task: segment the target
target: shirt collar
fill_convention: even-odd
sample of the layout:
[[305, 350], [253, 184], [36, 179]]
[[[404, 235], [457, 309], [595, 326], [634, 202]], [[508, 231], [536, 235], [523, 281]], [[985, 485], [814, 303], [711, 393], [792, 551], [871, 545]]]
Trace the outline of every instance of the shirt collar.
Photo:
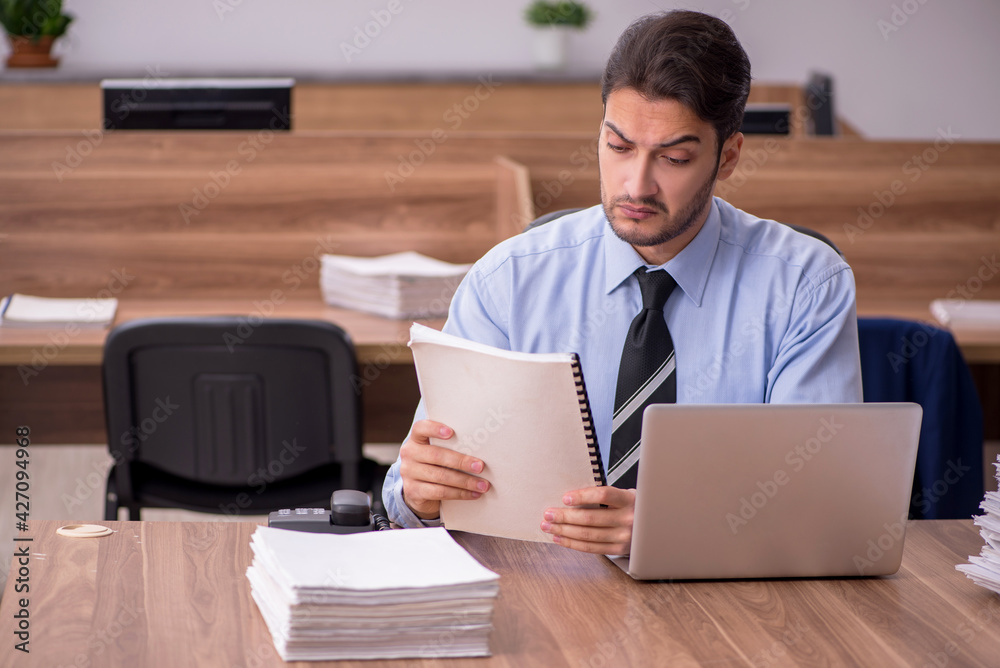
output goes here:
[[[667, 269], [682, 291], [700, 308], [710, 270], [717, 250], [721, 232], [721, 221], [718, 207], [713, 198], [709, 214], [702, 228], [693, 240], [677, 255], [662, 266]], [[609, 223], [605, 225], [604, 238], [606, 275], [605, 290], [608, 295], [640, 267], [647, 266], [645, 262], [632, 246], [616, 237]]]

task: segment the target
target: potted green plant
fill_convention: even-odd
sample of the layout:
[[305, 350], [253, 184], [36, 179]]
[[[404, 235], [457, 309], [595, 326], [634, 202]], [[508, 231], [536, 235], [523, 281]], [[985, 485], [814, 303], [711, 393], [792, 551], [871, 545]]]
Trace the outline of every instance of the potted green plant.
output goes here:
[[64, 34], [73, 17], [62, 12], [62, 0], [0, 0], [0, 22], [6, 30], [11, 47], [11, 53], [7, 60], [8, 67], [55, 67], [59, 61], [50, 55], [53, 41]]
[[542, 69], [560, 69], [565, 65], [567, 36], [570, 30], [581, 30], [587, 26], [594, 15], [583, 3], [566, 1], [548, 2], [539, 0], [526, 7], [525, 14], [526, 21], [535, 28], [534, 55], [536, 66]]

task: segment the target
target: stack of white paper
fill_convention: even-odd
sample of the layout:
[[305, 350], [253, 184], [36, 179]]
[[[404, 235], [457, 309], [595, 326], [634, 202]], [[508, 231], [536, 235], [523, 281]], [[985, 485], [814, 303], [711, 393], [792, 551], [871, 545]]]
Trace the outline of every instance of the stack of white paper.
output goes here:
[[92, 298], [86, 299], [46, 298], [14, 294], [0, 301], [0, 318], [4, 327], [50, 327], [71, 324], [88, 327], [104, 327], [110, 325], [114, 318], [118, 302], [116, 298], [98, 299]]
[[953, 326], [974, 327], [978, 326], [994, 328], [1000, 325], [1000, 300], [937, 299], [932, 301], [930, 307], [931, 314], [944, 326]]
[[[981, 535], [986, 542], [978, 556], [969, 556], [970, 564], [960, 564], [955, 567], [964, 573], [977, 584], [1000, 594], [1000, 492], [988, 491], [979, 507], [986, 511], [984, 515], [974, 517], [974, 523], [979, 526]], [[1000, 456], [994, 465], [997, 469], [996, 477], [1000, 484]]]
[[257, 528], [250, 543], [255, 557], [247, 572], [252, 594], [271, 633], [278, 652], [284, 660], [320, 660], [488, 656], [493, 605], [498, 593], [499, 576], [481, 565], [441, 528], [368, 532], [353, 534], [315, 534], [263, 527]]
[[452, 297], [458, 285], [471, 266], [453, 264], [434, 259], [415, 252], [403, 252], [370, 258], [333, 255], [322, 255], [320, 283], [324, 301], [331, 305], [366, 311], [393, 318], [420, 318], [441, 317], [446, 315]]

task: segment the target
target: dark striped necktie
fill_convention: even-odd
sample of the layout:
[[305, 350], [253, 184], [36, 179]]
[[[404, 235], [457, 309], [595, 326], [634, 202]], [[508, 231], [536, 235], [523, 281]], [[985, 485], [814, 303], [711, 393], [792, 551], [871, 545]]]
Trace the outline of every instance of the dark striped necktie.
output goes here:
[[623, 348], [615, 397], [608, 483], [621, 488], [636, 488], [642, 416], [645, 406], [655, 403], [676, 403], [676, 381], [674, 351], [672, 340], [664, 319], [663, 306], [676, 284], [668, 272], [660, 270], [648, 272], [643, 267], [634, 272], [638, 279], [644, 307], [631, 323]]

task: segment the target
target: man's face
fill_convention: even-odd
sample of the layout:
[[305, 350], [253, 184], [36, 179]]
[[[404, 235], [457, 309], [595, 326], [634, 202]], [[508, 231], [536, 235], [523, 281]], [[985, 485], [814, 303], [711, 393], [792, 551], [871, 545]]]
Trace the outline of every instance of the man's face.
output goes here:
[[674, 255], [696, 236], [707, 216], [716, 178], [726, 178], [733, 171], [743, 137], [738, 133], [725, 142], [720, 164], [715, 129], [679, 102], [669, 99], [650, 101], [633, 89], [625, 88], [612, 92], [607, 99], [598, 152], [602, 203], [609, 222], [616, 235], [633, 246], [649, 262], [662, 263]]

